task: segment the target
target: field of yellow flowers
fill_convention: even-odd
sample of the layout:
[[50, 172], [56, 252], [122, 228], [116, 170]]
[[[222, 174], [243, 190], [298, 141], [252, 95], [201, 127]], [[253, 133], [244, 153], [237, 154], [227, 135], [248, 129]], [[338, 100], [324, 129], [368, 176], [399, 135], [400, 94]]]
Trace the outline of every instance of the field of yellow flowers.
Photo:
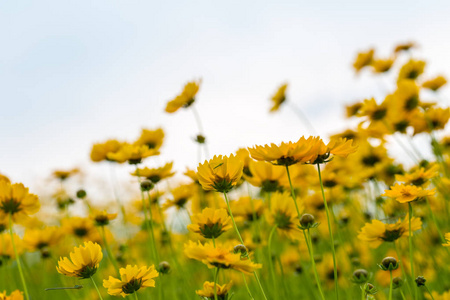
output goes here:
[[[359, 76], [381, 77], [390, 74], [396, 81], [394, 90], [387, 91], [382, 99], [368, 98], [347, 107], [347, 117], [355, 120], [354, 127], [329, 137], [305, 136], [300, 132], [294, 139], [280, 144], [244, 145], [234, 153], [209, 153], [208, 144], [196, 106], [201, 87], [201, 80], [188, 82], [179, 94], [166, 103], [165, 113], [173, 114], [180, 110], [192, 110], [199, 130], [195, 141], [201, 154], [208, 159], [200, 161], [196, 169], [188, 169], [176, 180], [172, 161], [160, 166], [153, 158], [159, 154], [164, 141], [164, 131], [160, 128], [143, 130], [134, 141], [108, 140], [93, 145], [90, 154], [92, 162], [109, 165], [112, 172], [126, 173], [132, 185], [127, 197], [118, 197], [117, 189], [125, 189], [114, 180], [102, 189], [112, 189], [116, 197], [110, 203], [98, 204], [88, 184], [74, 193], [68, 187], [81, 170], [56, 170], [52, 176], [60, 186], [51, 199], [39, 197], [21, 183], [12, 182], [6, 176], [0, 175], [0, 299], [28, 300], [53, 299], [136, 299], [169, 300], [200, 299], [206, 300], [363, 299], [450, 299], [450, 139], [443, 131], [450, 117], [450, 110], [439, 102], [439, 90], [446, 82], [446, 78], [424, 72], [427, 63], [413, 57], [414, 42], [397, 45], [388, 58], [378, 57], [373, 49], [357, 54], [352, 66]], [[272, 97], [271, 113], [275, 113], [291, 99], [287, 96], [288, 84], [282, 84]], [[388, 148], [395, 143], [415, 164], [405, 166], [389, 155]], [[419, 134], [425, 142], [418, 147], [411, 141]], [[297, 107], [297, 114], [308, 127], [312, 125]], [[424, 152], [432, 153], [433, 159], [424, 159]], [[52, 208], [59, 213], [45, 213]]]

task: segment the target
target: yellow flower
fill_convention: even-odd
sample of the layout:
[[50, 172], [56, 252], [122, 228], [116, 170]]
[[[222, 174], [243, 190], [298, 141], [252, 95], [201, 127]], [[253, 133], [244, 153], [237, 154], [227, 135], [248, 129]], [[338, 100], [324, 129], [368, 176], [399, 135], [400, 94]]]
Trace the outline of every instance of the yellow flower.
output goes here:
[[134, 143], [137, 145], [144, 145], [148, 146], [149, 149], [155, 149], [157, 150], [162, 146], [164, 138], [164, 132], [162, 128], [157, 128], [159, 129], [153, 130], [143, 129], [141, 135], [137, 141]]
[[360, 102], [355, 102], [357, 103], [351, 104], [346, 106], [346, 114], [347, 118], [349, 118], [357, 115], [362, 107], [364, 105]]
[[447, 82], [446, 78], [442, 76], [438, 76], [433, 79], [426, 81], [422, 84], [422, 87], [425, 88], [429, 89], [433, 91], [436, 91], [446, 84]]
[[47, 227], [42, 229], [26, 229], [23, 240], [24, 243], [30, 251], [43, 250], [50, 247], [54, 246], [60, 242], [63, 237], [63, 234], [61, 229], [57, 227]]
[[[0, 237], [0, 258], [9, 258], [14, 259], [16, 258], [10, 234], [5, 232], [5, 233], [1, 234]], [[17, 252], [19, 256], [24, 252], [24, 244], [23, 242], [17, 234], [13, 234], [14, 238], [14, 243], [16, 247]], [[0, 259], [0, 263], [2, 260]]]
[[162, 207], [163, 209], [167, 209], [171, 207], [175, 207], [178, 209], [185, 208], [186, 203], [194, 196], [194, 191], [195, 193], [194, 187], [191, 185], [181, 185], [171, 191], [172, 197], [172, 199], [167, 199], [165, 203], [164, 203]]
[[252, 185], [257, 187], [261, 187], [263, 192], [273, 192], [279, 190], [283, 187], [289, 185], [286, 169], [275, 166], [273, 164], [262, 161], [256, 161], [250, 160], [248, 165], [248, 169], [251, 176], [249, 176], [244, 173], [244, 178]]
[[121, 147], [122, 143], [116, 140], [108, 140], [107, 142], [94, 144], [91, 151], [90, 157], [93, 162], [100, 162], [104, 160], [113, 161], [113, 160], [108, 159], [108, 154], [112, 153], [116, 153]]
[[229, 157], [220, 155], [218, 156], [214, 156], [212, 160], [206, 161], [198, 166], [197, 171], [198, 179], [204, 190], [215, 190], [219, 192], [226, 193], [230, 191], [234, 187], [235, 187], [241, 178], [243, 173], [243, 162], [236, 156], [232, 154]]
[[423, 186], [427, 186], [429, 182], [429, 180], [437, 176], [438, 176], [438, 172], [439, 166], [435, 164], [426, 170], [425, 168], [421, 167], [412, 172], [404, 174], [399, 174], [395, 175], [395, 179], [400, 182], [402, 182], [407, 185]]
[[216, 267], [226, 269], [233, 269], [248, 274], [252, 273], [257, 269], [259, 269], [263, 266], [260, 264], [256, 264], [249, 259], [251, 258], [241, 258], [241, 254], [232, 252], [232, 248], [229, 249], [218, 243], [216, 243], [216, 247], [211, 243], [201, 244], [200, 242], [196, 243], [190, 241], [183, 246], [185, 247], [184, 252], [187, 257], [200, 261], [208, 266], [208, 268], [212, 268]]
[[366, 52], [359, 52], [353, 64], [354, 69], [358, 72], [365, 67], [370, 65], [372, 62], [373, 61], [374, 49], [371, 49]]
[[407, 51], [411, 49], [411, 48], [415, 48], [418, 46], [413, 42], [409, 42], [401, 44], [400, 44], [395, 47], [394, 52], [397, 53], [403, 51]]
[[233, 215], [237, 222], [242, 220], [252, 222], [250, 221], [255, 221], [259, 219], [263, 215], [264, 209], [264, 205], [262, 199], [253, 199], [248, 196], [244, 196], [235, 201], [230, 202]]
[[419, 96], [419, 88], [416, 83], [412, 80], [405, 80], [398, 81], [398, 86], [396, 91], [394, 93], [394, 103], [393, 108], [399, 111], [409, 112], [418, 107], [420, 103]]
[[73, 252], [70, 253], [71, 261], [66, 257], [62, 258], [61, 256], [56, 268], [59, 273], [68, 276], [73, 277], [84, 278], [88, 278], [95, 274], [103, 257], [101, 248], [99, 244], [88, 241], [84, 243], [84, 246], [75, 247]]
[[386, 59], [376, 59], [372, 61], [371, 66], [373, 67], [373, 71], [376, 73], [382, 73], [386, 72], [390, 70], [394, 62], [394, 59], [390, 58]]
[[193, 82], [188, 82], [184, 87], [182, 93], [177, 96], [172, 100], [168, 102], [166, 106], [165, 111], [169, 113], [173, 113], [177, 111], [178, 109], [182, 107], [186, 108], [193, 104], [195, 101], [195, 97], [199, 89], [199, 88], [201, 81], [200, 79], [198, 82], [192, 81]]
[[76, 217], [67, 218], [62, 220], [62, 226], [64, 233], [71, 234], [76, 237], [86, 240], [92, 240], [94, 236], [99, 235], [94, 225], [94, 221], [90, 218]]
[[214, 300], [215, 294], [215, 290], [218, 297], [218, 299], [227, 299], [226, 296], [231, 288], [232, 284], [232, 280], [227, 284], [222, 285], [216, 284], [215, 286], [214, 282], [210, 282], [206, 281], [203, 285], [203, 289], [201, 290], [196, 290], [196, 294], [200, 296], [200, 297], [204, 297], [210, 299], [210, 300]]
[[155, 149], [149, 149], [147, 145], [136, 145], [132, 144], [124, 143], [117, 152], [113, 153], [108, 153], [107, 156], [108, 159], [119, 163], [123, 163], [127, 161], [130, 164], [136, 164], [141, 163], [142, 159], [150, 156], [159, 155], [159, 151]]
[[286, 99], [286, 90], [288, 86], [287, 84], [284, 84], [280, 86], [276, 92], [271, 98], [273, 105], [270, 110], [270, 112], [274, 112], [279, 110], [279, 108], [281, 105]]
[[428, 300], [450, 300], [450, 290], [448, 291], [446, 291], [442, 294], [437, 293], [439, 292], [433, 291], [431, 293], [432, 297], [426, 294], [427, 295], [425, 295]]
[[153, 278], [159, 277], [159, 273], [155, 269], [153, 265], [149, 267], [144, 266], [140, 268], [136, 266], [127, 265], [126, 268], [121, 268], [119, 269], [121, 279], [120, 280], [111, 276], [110, 275], [108, 280], [103, 280], [103, 286], [108, 289], [108, 294], [115, 296], [121, 295], [122, 297], [126, 297], [127, 295], [132, 294], [142, 288], [151, 287], [155, 287], [155, 281]]
[[[368, 242], [370, 247], [376, 248], [384, 242], [394, 242], [401, 237], [405, 237], [409, 236], [409, 219], [408, 214], [403, 220], [399, 220], [393, 224], [386, 224], [378, 220], [372, 220], [371, 223], [366, 223], [357, 236], [360, 240]], [[421, 229], [422, 222], [421, 222], [420, 218], [413, 217], [411, 221], [411, 230], [416, 231]]]
[[108, 225], [110, 221], [115, 219], [117, 217], [117, 213], [111, 214], [107, 213], [105, 210], [101, 211], [94, 209], [91, 212], [91, 219], [94, 220], [96, 225], [99, 226], [104, 226]]
[[306, 162], [311, 164], [315, 164], [327, 162], [331, 154], [341, 157], [346, 158], [350, 154], [356, 152], [358, 147], [352, 145], [353, 141], [342, 138], [332, 139], [326, 146], [323, 140], [318, 137], [313, 140], [314, 141], [311, 149], [309, 153], [308, 159]]
[[40, 208], [40, 204], [37, 196], [33, 194], [30, 194], [28, 189], [22, 183], [11, 184], [5, 181], [0, 181], [0, 219], [4, 219], [9, 217], [10, 214], [14, 223], [22, 221], [30, 215], [36, 213]]
[[144, 177], [156, 184], [157, 183], [161, 180], [167, 178], [172, 177], [175, 173], [176, 172], [172, 172], [173, 162], [171, 162], [166, 164], [162, 167], [156, 168], [150, 168], [144, 167], [146, 168], [139, 169], [132, 173], [130, 175]]
[[[273, 194], [270, 200], [270, 209], [267, 213], [266, 217], [269, 224], [277, 226], [278, 230], [283, 233], [291, 239], [296, 239], [300, 232], [299, 227], [299, 217], [296, 210], [295, 203], [293, 202], [289, 192], [279, 193], [278, 192]], [[299, 210], [301, 211], [304, 209], [300, 206]]]
[[22, 300], [24, 299], [23, 294], [24, 293], [18, 290], [15, 290], [8, 296], [6, 291], [0, 292], [0, 300]]
[[450, 233], [446, 233], [445, 235], [446, 243], [443, 244], [443, 246], [448, 247], [450, 247]]
[[53, 172], [53, 176], [58, 179], [62, 181], [66, 180], [67, 179], [71, 176], [75, 174], [79, 173], [79, 169], [75, 168], [74, 169], [68, 170], [57, 170]]
[[385, 190], [385, 193], [380, 196], [386, 196], [394, 199], [400, 203], [406, 203], [411, 202], [423, 197], [435, 195], [435, 189], [431, 190], [424, 190], [420, 187], [412, 185], [395, 184], [397, 185], [391, 186], [391, 190]]
[[405, 65], [403, 65], [399, 72], [398, 80], [397, 81], [399, 82], [404, 79], [410, 79], [414, 80], [420, 76], [424, 71], [425, 65], [427, 64], [423, 61], [410, 59]]
[[201, 213], [192, 216], [191, 221], [193, 223], [187, 226], [188, 230], [199, 234], [205, 238], [210, 239], [219, 237], [223, 233], [232, 228], [231, 219], [228, 215], [226, 210], [222, 208], [220, 209], [205, 208]]

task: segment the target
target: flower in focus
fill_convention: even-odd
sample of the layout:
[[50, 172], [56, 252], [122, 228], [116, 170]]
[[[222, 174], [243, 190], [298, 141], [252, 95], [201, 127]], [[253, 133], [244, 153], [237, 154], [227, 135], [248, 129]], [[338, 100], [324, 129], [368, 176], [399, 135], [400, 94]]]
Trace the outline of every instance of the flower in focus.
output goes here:
[[433, 91], [436, 91], [446, 84], [447, 82], [446, 78], [442, 76], [438, 76], [433, 79], [429, 80], [428, 80], [423, 83], [422, 82], [422, 87], [425, 88], [429, 89]]
[[199, 89], [199, 88], [201, 81], [200, 79], [198, 82], [193, 81], [186, 84], [182, 92], [172, 100], [168, 102], [166, 106], [165, 111], [169, 113], [173, 113], [177, 111], [178, 109], [182, 107], [186, 108], [193, 104], [195, 101], [195, 97]]
[[147, 168], [147, 167], [140, 169], [140, 168], [135, 171], [130, 175], [144, 177], [156, 184], [157, 183], [161, 180], [164, 179], [171, 177], [176, 173], [172, 172], [173, 162], [170, 162], [161, 167], [157, 168]]
[[132, 294], [138, 291], [139, 289], [149, 287], [155, 287], [155, 281], [153, 278], [159, 277], [159, 273], [155, 269], [153, 265], [149, 267], [144, 266], [140, 268], [136, 266], [127, 265], [126, 268], [122, 268], [119, 270], [121, 279], [119, 279], [109, 276], [109, 279], [103, 281], [103, 286], [108, 289], [108, 294], [115, 296], [121, 295], [122, 297], [126, 297], [127, 295]]
[[435, 189], [431, 190], [424, 190], [420, 187], [412, 185], [395, 184], [397, 185], [391, 186], [391, 190], [385, 190], [385, 193], [380, 196], [384, 196], [389, 197], [394, 199], [400, 203], [406, 203], [411, 202], [423, 197], [435, 195]]
[[374, 49], [371, 49], [366, 52], [359, 52], [353, 64], [354, 69], [358, 72], [364, 68], [364, 67], [369, 66], [372, 62], [373, 61]]
[[117, 152], [113, 153], [107, 153], [107, 157], [109, 160], [121, 163], [128, 161], [129, 164], [136, 164], [141, 163], [142, 159], [150, 156], [159, 155], [159, 151], [155, 149], [149, 149], [147, 145], [136, 145], [132, 144], [124, 143]]
[[279, 110], [279, 108], [282, 104], [282, 103], [286, 101], [286, 90], [288, 86], [287, 84], [282, 84], [278, 89], [275, 94], [271, 97], [271, 101], [273, 102], [273, 106], [271, 107], [270, 112], [274, 112]]
[[59, 273], [71, 277], [77, 277], [82, 279], [90, 277], [95, 274], [103, 257], [103, 253], [99, 244], [88, 241], [79, 247], [75, 247], [73, 252], [70, 253], [71, 261], [66, 257], [62, 258], [61, 256], [56, 268]]
[[236, 156], [232, 154], [229, 157], [220, 155], [218, 156], [214, 156], [212, 160], [206, 161], [198, 166], [197, 171], [198, 179], [204, 190], [215, 190], [219, 192], [226, 193], [230, 191], [234, 187], [235, 187], [241, 178], [243, 173], [243, 162]]
[[94, 162], [100, 162], [105, 160], [110, 161], [115, 161], [108, 158], [108, 154], [116, 153], [121, 147], [122, 143], [116, 140], [109, 140], [103, 143], [98, 143], [93, 145], [90, 155], [91, 160]]
[[200, 213], [193, 215], [191, 219], [192, 223], [187, 226], [188, 230], [199, 234], [205, 238], [210, 239], [219, 237], [223, 233], [232, 228], [231, 219], [228, 215], [226, 210], [222, 208], [220, 209], [214, 209], [207, 207]]
[[160, 149], [163, 143], [164, 137], [164, 132], [162, 128], [157, 128], [159, 129], [153, 130], [143, 129], [141, 135], [135, 143], [137, 145], [144, 145], [148, 146], [149, 149], [153, 149], [158, 150]]
[[446, 243], [443, 244], [443, 246], [448, 247], [450, 247], [450, 233], [446, 233], [445, 235]]
[[230, 289], [231, 289], [232, 284], [231, 280], [229, 283], [222, 285], [216, 284], [215, 286], [214, 282], [205, 281], [203, 285], [203, 289], [201, 290], [196, 290], [196, 294], [200, 296], [200, 297], [204, 297], [210, 300], [214, 300], [215, 294], [214, 292], [216, 288], [216, 292], [218, 299], [223, 300], [227, 299], [227, 295]]
[[11, 216], [14, 223], [23, 221], [25, 219], [30, 215], [36, 213], [40, 209], [40, 205], [39, 200], [37, 196], [29, 193], [28, 189], [22, 183], [11, 184], [5, 181], [0, 181], [0, 219], [4, 219]]
[[[394, 242], [401, 237], [405, 237], [409, 236], [409, 219], [408, 214], [403, 220], [399, 220], [393, 224], [386, 224], [378, 220], [374, 220], [370, 223], [366, 223], [359, 233], [358, 236], [359, 239], [368, 242], [372, 248], [376, 248], [384, 242]], [[413, 217], [411, 221], [411, 230], [414, 231], [420, 230], [422, 225], [420, 218]]]

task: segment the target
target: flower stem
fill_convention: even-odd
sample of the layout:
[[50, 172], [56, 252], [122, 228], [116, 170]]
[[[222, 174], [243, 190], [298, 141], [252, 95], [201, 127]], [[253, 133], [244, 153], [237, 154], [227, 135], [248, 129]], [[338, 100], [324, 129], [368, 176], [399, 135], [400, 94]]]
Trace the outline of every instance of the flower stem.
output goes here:
[[245, 275], [246, 274], [242, 273], [243, 278], [247, 291], [248, 294], [252, 300], [254, 300], [254, 299], [248, 285], [246, 280]]
[[[244, 245], [244, 242], [240, 234], [236, 224], [232, 213], [227, 195], [227, 193], [223, 193], [225, 198], [228, 210], [228, 212], [232, 220], [233, 225], [236, 232], [242, 245]], [[256, 280], [263, 295], [265, 300], [267, 300], [267, 298], [261, 284], [257, 274], [255, 270], [253, 273]]]
[[414, 283], [415, 276], [414, 271], [413, 249], [412, 238], [412, 225], [411, 223], [413, 211], [412, 206], [410, 202], [408, 202], [409, 210], [409, 245], [410, 263], [411, 273], [413, 285], [414, 293], [414, 299], [418, 300], [417, 299], [417, 288], [415, 284]]
[[389, 296], [389, 300], [392, 300], [393, 284], [392, 271], [391, 269], [390, 272], [390, 281]]
[[326, 198], [325, 197], [324, 189], [321, 175], [320, 164], [317, 164], [318, 173], [319, 177], [320, 185], [323, 199], [326, 212], [328, 226], [331, 243], [332, 252], [333, 256], [334, 274], [335, 291], [336, 295], [336, 299], [339, 299], [338, 288], [338, 276], [337, 272], [336, 255], [335, 247], [334, 243], [334, 239], [331, 227], [330, 219], [329, 214], [329, 210]]
[[311, 264], [313, 269], [316, 282], [322, 300], [325, 300], [325, 298], [322, 290], [320, 281], [318, 275], [315, 263], [313, 249], [311, 241], [311, 237], [309, 229], [307, 229], [308, 234], [305, 233], [305, 230], [303, 230], [303, 232], [308, 249], [311, 261]]
[[[393, 243], [395, 251], [396, 251], [397, 257], [400, 261], [400, 264], [402, 272], [406, 279], [408, 279], [408, 276], [405, 270], [403, 261], [402, 261], [397, 245], [395, 241]], [[413, 293], [411, 289], [410, 281], [408, 280], [406, 280], [406, 281], [408, 288], [408, 289], [411, 294]]]
[[156, 262], [160, 262], [159, 254], [156, 245], [156, 241], [155, 237], [153, 223], [154, 225], [153, 218], [153, 214], [151, 206], [151, 198], [150, 193], [151, 192], [147, 191], [148, 200], [150, 217], [150, 225], [152, 241], [152, 245], [153, 245], [152, 249], [154, 253], [154, 256], [156, 260]]
[[10, 212], [9, 217], [9, 225], [11, 240], [12, 245], [19, 271], [21, 280], [23, 286], [26, 299], [28, 300], [30, 299], [27, 286], [26, 283], [22, 268], [22, 266], [17, 250], [14, 239], [13, 230], [12, 215]]
[[92, 277], [91, 275], [90, 278], [98, 294], [100, 299], [103, 300], [103, 299], [99, 290], [93, 278]]
[[134, 295], [135, 300], [138, 300], [137, 291], [136, 291], [133, 293]]
[[114, 257], [107, 241], [105, 231], [104, 226], [100, 226], [101, 228], [101, 233], [102, 239], [106, 249], [108, 256], [116, 271], [120, 279], [120, 275], [119, 268], [117, 262]]
[[268, 251], [269, 257], [268, 255], [270, 272], [271, 273], [273, 284], [273, 290], [276, 296], [274, 298], [278, 299], [279, 295], [278, 285], [277, 283], [274, 266], [273, 263], [271, 247], [272, 245], [272, 239], [275, 232], [276, 232], [277, 226], [273, 226], [268, 239]]
[[435, 300], [432, 294], [426, 285], [425, 284], [425, 288], [429, 294], [432, 300]]
[[216, 266], [214, 277], [214, 299], [217, 300], [218, 300], [217, 291], [217, 281], [219, 270], [218, 266], [217, 268]]
[[288, 165], [286, 165], [286, 169], [289, 182], [291, 190], [291, 195], [295, 205], [298, 216], [299, 219], [300, 217], [300, 213], [298, 205], [296, 199], [295, 193], [291, 180], [289, 169]]

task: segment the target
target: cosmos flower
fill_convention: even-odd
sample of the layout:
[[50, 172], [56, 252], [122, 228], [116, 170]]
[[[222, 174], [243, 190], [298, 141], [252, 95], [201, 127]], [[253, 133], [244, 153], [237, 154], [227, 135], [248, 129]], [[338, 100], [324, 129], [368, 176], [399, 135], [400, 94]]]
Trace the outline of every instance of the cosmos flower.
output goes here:
[[[387, 224], [382, 222], [378, 220], [372, 220], [371, 223], [366, 223], [357, 236], [360, 240], [368, 242], [372, 248], [376, 248], [384, 242], [394, 242], [401, 237], [405, 237], [409, 236], [409, 219], [408, 214], [403, 220], [399, 220], [393, 224]], [[411, 230], [416, 231], [421, 229], [422, 222], [421, 222], [420, 218], [413, 217], [411, 221]]]
[[172, 100], [168, 102], [166, 106], [165, 111], [169, 113], [173, 113], [175, 112], [182, 107], [186, 108], [192, 105], [195, 101], [195, 97], [199, 89], [201, 83], [201, 79], [197, 82], [193, 81], [192, 82], [188, 82], [184, 87], [183, 91]]
[[198, 179], [204, 190], [215, 190], [219, 192], [226, 193], [230, 191], [234, 187], [235, 187], [241, 178], [243, 173], [243, 162], [236, 156], [232, 154], [229, 157], [220, 155], [218, 156], [214, 156], [212, 160], [206, 161], [198, 166], [197, 171]]
[[226, 284], [220, 285], [219, 284], [215, 285], [214, 282], [205, 281], [203, 285], [203, 289], [201, 290], [196, 290], [196, 294], [200, 296], [200, 297], [204, 297], [210, 300], [214, 300], [214, 292], [216, 288], [216, 292], [218, 299], [223, 300], [227, 299], [227, 295], [230, 289], [231, 289], [232, 284], [231, 280], [230, 282]]
[[439, 90], [442, 86], [446, 84], [447, 82], [446, 78], [442, 76], [438, 76], [434, 78], [426, 81], [422, 83], [422, 87], [425, 88], [435, 91]]
[[400, 82], [401, 80], [408, 79], [414, 80], [418, 78], [424, 71], [425, 66], [426, 64], [424, 61], [411, 59], [407, 63], [402, 66], [399, 72], [398, 79], [397, 81]]
[[122, 144], [122, 143], [116, 140], [109, 140], [103, 143], [98, 143], [94, 144], [91, 150], [90, 157], [93, 162], [100, 162], [105, 160], [110, 161], [115, 161], [113, 160], [108, 159], [108, 154], [116, 153], [121, 148]]
[[146, 178], [155, 184], [164, 179], [171, 177], [176, 173], [172, 172], [173, 162], [170, 162], [161, 167], [157, 168], [146, 168], [148, 167], [138, 169], [130, 175], [144, 177]]
[[115, 219], [117, 217], [117, 213], [110, 214], [105, 211], [107, 210], [101, 210], [103, 211], [93, 209], [91, 212], [91, 219], [94, 220], [95, 224], [98, 226], [104, 226], [108, 225], [110, 221]]
[[157, 128], [159, 129], [153, 130], [143, 129], [141, 134], [137, 141], [133, 144], [138, 145], [144, 145], [148, 146], [149, 149], [154, 149], [159, 150], [161, 147], [163, 143], [164, 137], [164, 132], [162, 128]]
[[190, 199], [194, 196], [195, 190], [193, 186], [191, 185], [180, 185], [171, 191], [172, 198], [167, 199], [166, 202], [162, 205], [163, 209], [167, 209], [171, 207], [175, 207], [178, 209], [185, 208], [185, 206]]
[[71, 261], [66, 257], [62, 258], [61, 256], [56, 268], [59, 273], [71, 277], [77, 277], [82, 279], [90, 277], [95, 274], [103, 257], [103, 253], [99, 244], [88, 241], [84, 243], [84, 245], [75, 248], [70, 254]]
[[226, 210], [222, 208], [220, 209], [205, 208], [201, 213], [193, 215], [191, 219], [192, 224], [187, 225], [188, 230], [199, 234], [205, 238], [210, 239], [219, 237], [223, 233], [232, 228], [231, 219]]
[[30, 194], [28, 189], [21, 183], [11, 184], [5, 181], [0, 181], [0, 219], [4, 219], [11, 216], [14, 223], [22, 221], [29, 216], [39, 211], [40, 207], [40, 204], [37, 196], [33, 194]]
[[63, 237], [63, 233], [60, 227], [46, 227], [41, 229], [26, 229], [24, 236], [23, 241], [27, 248], [31, 251], [35, 251], [39, 250], [41, 251], [47, 248], [50, 248], [56, 245], [61, 241]]
[[159, 273], [155, 269], [153, 265], [149, 267], [144, 266], [140, 268], [136, 266], [127, 265], [126, 268], [122, 268], [119, 270], [121, 279], [119, 279], [109, 276], [109, 279], [103, 281], [103, 286], [108, 289], [108, 293], [109, 295], [126, 297], [127, 295], [132, 294], [136, 292], [140, 289], [148, 287], [155, 287], [155, 281], [153, 278], [159, 277]]
[[[297, 211], [291, 197], [290, 193], [287, 192], [281, 193], [277, 193], [279, 192], [273, 194], [270, 200], [270, 210], [268, 210], [266, 218], [269, 224], [277, 226], [278, 230], [293, 240], [299, 235], [300, 231], [298, 227], [299, 223], [299, 216], [297, 215]], [[302, 209], [300, 207], [300, 212]]]
[[435, 195], [435, 189], [431, 190], [424, 190], [420, 187], [412, 185], [395, 184], [390, 190], [385, 190], [385, 193], [380, 196], [384, 196], [389, 197], [394, 199], [400, 203], [406, 203], [411, 202], [423, 197]]
[[159, 155], [159, 151], [155, 149], [151, 149], [146, 145], [136, 145], [132, 144], [124, 143], [117, 152], [112, 153], [108, 153], [107, 156], [108, 160], [114, 161], [119, 163], [123, 163], [127, 161], [130, 164], [136, 164], [140, 163], [145, 158], [150, 156]]

